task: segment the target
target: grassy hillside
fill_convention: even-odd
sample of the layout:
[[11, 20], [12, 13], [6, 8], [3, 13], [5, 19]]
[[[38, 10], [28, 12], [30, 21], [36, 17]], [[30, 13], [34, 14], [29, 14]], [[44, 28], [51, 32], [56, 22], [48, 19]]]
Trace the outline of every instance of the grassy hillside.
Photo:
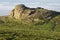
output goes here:
[[0, 17], [0, 40], [60, 40], [60, 16], [57, 16], [55, 17], [49, 21], [44, 23], [41, 23], [41, 21], [38, 22], [28, 23], [24, 21], [20, 21], [15, 19], [13, 19], [6, 17]]

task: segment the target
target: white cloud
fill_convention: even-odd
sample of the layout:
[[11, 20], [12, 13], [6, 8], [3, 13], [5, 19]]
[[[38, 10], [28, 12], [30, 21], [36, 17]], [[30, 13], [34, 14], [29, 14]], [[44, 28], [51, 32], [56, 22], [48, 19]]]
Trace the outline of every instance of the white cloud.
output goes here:
[[1, 3], [0, 4], [0, 10], [9, 10], [13, 8], [12, 4], [11, 6], [9, 2], [3, 2]]
[[[58, 3], [44, 3], [46, 4], [42, 3], [36, 2], [34, 3], [21, 3], [23, 4], [24, 4], [29, 7], [38, 7], [38, 6], [46, 8], [53, 8], [54, 7], [55, 8], [60, 7], [60, 4]], [[12, 10], [10, 9], [14, 8], [15, 5], [20, 4], [22, 4], [20, 3], [13, 3], [7, 2], [3, 2], [1, 3], [0, 4], [0, 9], [3, 10]]]
[[9, 2], [1, 2], [0, 5], [0, 16], [5, 15], [6, 15], [10, 12], [9, 11], [13, 9], [13, 8], [12, 4], [11, 6]]
[[[58, 3], [42, 3], [36, 2], [34, 3], [21, 3], [23, 4], [24, 4], [29, 7], [41, 7], [52, 10], [60, 11], [60, 4]], [[22, 4], [20, 3], [18, 3], [14, 2], [16, 3], [4, 2], [0, 2], [0, 13], [1, 11], [0, 15], [2, 13], [3, 14], [7, 13], [15, 7], [15, 5], [20, 4]], [[4, 12], [1, 12], [2, 11]]]

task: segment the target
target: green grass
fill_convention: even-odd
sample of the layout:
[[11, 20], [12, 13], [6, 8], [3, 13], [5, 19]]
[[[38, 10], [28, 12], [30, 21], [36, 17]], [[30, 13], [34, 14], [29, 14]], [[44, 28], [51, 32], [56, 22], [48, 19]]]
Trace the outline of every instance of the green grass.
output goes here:
[[[7, 19], [7, 18], [5, 19], [2, 18], [0, 22], [0, 40], [60, 40], [60, 30], [57, 30], [58, 27], [57, 26], [55, 26], [56, 28], [54, 28], [54, 23], [50, 21], [49, 23], [46, 23], [41, 25], [41, 24], [39, 25], [39, 22], [38, 23], [26, 23], [25, 21], [24, 23], [22, 21], [16, 20], [15, 19], [10, 19], [10, 18]], [[57, 25], [60, 26], [60, 25]], [[55, 30], [56, 29], [56, 30]]]

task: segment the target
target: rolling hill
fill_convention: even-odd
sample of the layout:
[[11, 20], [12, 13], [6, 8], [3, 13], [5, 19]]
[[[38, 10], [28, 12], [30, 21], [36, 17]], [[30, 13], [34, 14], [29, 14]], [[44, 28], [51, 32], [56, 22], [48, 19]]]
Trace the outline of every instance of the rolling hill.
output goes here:
[[18, 4], [20, 5], [16, 5], [14, 9], [8, 14], [10, 15], [4, 16], [0, 16], [0, 40], [60, 40], [60, 12], [55, 11], [42, 8], [41, 7], [33, 8], [26, 7], [24, 4]]

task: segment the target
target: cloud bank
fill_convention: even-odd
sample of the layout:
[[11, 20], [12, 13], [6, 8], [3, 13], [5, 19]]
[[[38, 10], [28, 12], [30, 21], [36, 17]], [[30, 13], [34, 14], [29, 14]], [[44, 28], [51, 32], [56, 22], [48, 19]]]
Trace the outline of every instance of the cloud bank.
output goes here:
[[[0, 0], [0, 15], [6, 15], [8, 12], [9, 14], [9, 11], [13, 9], [15, 6], [15, 5], [20, 4], [24, 4], [29, 7], [42, 7], [46, 9], [58, 11], [60, 11], [60, 1], [58, 0], [38, 0], [40, 1], [36, 0], [32, 1], [34, 0], [21, 0], [23, 1], [19, 0], [18, 1], [16, 0], [3, 0], [5, 1]], [[3, 14], [1, 14], [1, 13], [2, 13]]]

